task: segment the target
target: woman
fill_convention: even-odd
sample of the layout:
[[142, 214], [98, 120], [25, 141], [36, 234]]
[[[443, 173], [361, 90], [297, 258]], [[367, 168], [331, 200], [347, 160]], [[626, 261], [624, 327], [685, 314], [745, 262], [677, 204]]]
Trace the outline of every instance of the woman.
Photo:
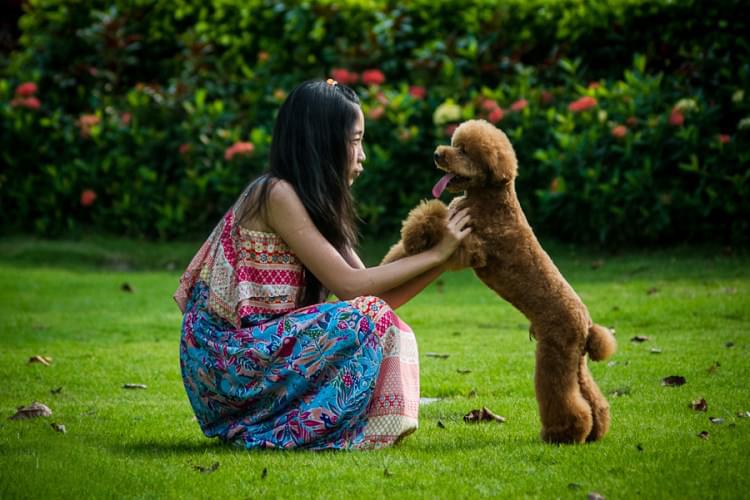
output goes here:
[[[440, 275], [447, 260], [470, 230], [468, 215], [462, 211], [451, 213], [445, 238], [432, 249], [387, 265], [366, 268], [354, 250], [356, 243], [355, 217], [350, 186], [363, 171], [364, 118], [355, 92], [330, 80], [305, 82], [291, 92], [279, 110], [272, 138], [269, 170], [249, 186], [216, 227], [183, 274], [175, 298], [184, 314], [179, 358], [186, 391], [204, 434], [248, 448], [350, 449], [389, 446], [416, 429], [419, 398], [418, 361], [416, 343], [411, 329], [392, 312]], [[331, 292], [339, 300], [324, 302]]]

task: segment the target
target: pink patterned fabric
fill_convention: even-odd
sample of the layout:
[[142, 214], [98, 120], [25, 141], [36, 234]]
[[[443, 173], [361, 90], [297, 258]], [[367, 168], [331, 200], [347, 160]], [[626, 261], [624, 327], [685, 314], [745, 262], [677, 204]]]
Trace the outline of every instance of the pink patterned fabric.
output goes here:
[[198, 280], [204, 282], [209, 288], [208, 310], [236, 327], [240, 326], [240, 318], [251, 315], [279, 315], [293, 310], [297, 307], [296, 300], [303, 286], [303, 266], [282, 239], [275, 234], [248, 230], [235, 223], [235, 209], [228, 211], [192, 260], [182, 277], [174, 298], [180, 308], [184, 312], [193, 287]]
[[419, 376], [418, 353], [416, 339], [410, 327], [399, 318], [390, 307], [378, 307], [379, 315], [368, 314], [367, 303], [385, 304], [375, 297], [360, 297], [350, 302], [370, 316], [376, 324], [376, 332], [381, 339], [383, 358], [375, 389], [367, 411], [367, 425], [364, 432], [364, 441], [358, 447], [364, 449], [385, 447], [394, 444], [418, 428], [419, 396]]

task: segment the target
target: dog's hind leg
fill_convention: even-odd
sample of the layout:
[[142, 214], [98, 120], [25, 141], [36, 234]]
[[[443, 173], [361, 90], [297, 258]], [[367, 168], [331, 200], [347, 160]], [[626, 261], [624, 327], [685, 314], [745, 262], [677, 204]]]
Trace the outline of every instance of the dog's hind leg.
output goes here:
[[578, 375], [579, 359], [582, 353], [570, 348], [562, 348], [557, 339], [553, 341], [537, 337], [535, 380], [535, 386], [542, 427], [541, 436], [544, 441], [555, 443], [580, 443], [585, 441], [593, 426], [592, 409], [581, 393]]
[[587, 365], [587, 361], [585, 356], [581, 356], [579, 364], [578, 377], [580, 384], [580, 391], [591, 407], [593, 420], [592, 428], [585, 440], [591, 442], [601, 439], [608, 432], [610, 424], [610, 417], [609, 404], [599, 389], [593, 378]]

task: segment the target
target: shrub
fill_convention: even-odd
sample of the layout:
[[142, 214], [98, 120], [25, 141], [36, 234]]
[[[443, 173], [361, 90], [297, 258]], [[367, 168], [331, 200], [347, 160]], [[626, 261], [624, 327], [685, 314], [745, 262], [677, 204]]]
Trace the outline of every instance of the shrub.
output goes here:
[[2, 231], [33, 229], [44, 235], [70, 234], [85, 228], [162, 238], [204, 234], [242, 189], [265, 165], [274, 113], [288, 91], [303, 79], [332, 76], [357, 88], [367, 120], [367, 173], [354, 185], [366, 234], [391, 235], [409, 209], [428, 194], [436, 176], [431, 151], [449, 138], [458, 121], [476, 117], [486, 118], [508, 132], [520, 159], [519, 193], [530, 220], [538, 228], [563, 239], [611, 243], [712, 238], [747, 241], [748, 140], [750, 75], [747, 19], [739, 14], [740, 1], [710, 1], [564, 0], [437, 2], [418, 0], [400, 6], [384, 0], [315, 1], [289, 4], [267, 0], [225, 0], [218, 2], [91, 1], [87, 10], [59, 0], [31, 0], [21, 22], [23, 47], [11, 57], [0, 80], [0, 144], [4, 167], [0, 176]]

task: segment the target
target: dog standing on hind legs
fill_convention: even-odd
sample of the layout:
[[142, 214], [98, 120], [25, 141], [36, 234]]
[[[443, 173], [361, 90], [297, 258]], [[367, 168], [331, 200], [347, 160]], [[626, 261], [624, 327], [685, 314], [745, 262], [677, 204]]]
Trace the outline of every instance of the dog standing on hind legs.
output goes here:
[[[609, 405], [591, 376], [585, 355], [596, 361], [608, 358], [617, 349], [614, 337], [608, 329], [593, 323], [584, 304], [542, 248], [527, 221], [516, 196], [514, 183], [517, 171], [517, 159], [511, 144], [503, 132], [484, 120], [471, 120], [460, 125], [454, 132], [450, 146], [439, 146], [435, 152], [435, 164], [446, 173], [432, 191], [436, 198], [445, 190], [466, 193], [450, 203], [470, 208], [472, 231], [452, 258], [456, 268], [470, 266], [484, 283], [522, 312], [531, 321], [530, 334], [537, 340], [536, 353], [535, 389], [542, 426], [541, 436], [544, 441], [555, 443], [570, 443], [599, 440], [607, 433], [610, 423]], [[447, 219], [448, 208], [437, 199], [422, 203], [410, 212], [403, 224], [400, 241], [385, 255], [384, 264], [431, 247], [440, 241]]]

